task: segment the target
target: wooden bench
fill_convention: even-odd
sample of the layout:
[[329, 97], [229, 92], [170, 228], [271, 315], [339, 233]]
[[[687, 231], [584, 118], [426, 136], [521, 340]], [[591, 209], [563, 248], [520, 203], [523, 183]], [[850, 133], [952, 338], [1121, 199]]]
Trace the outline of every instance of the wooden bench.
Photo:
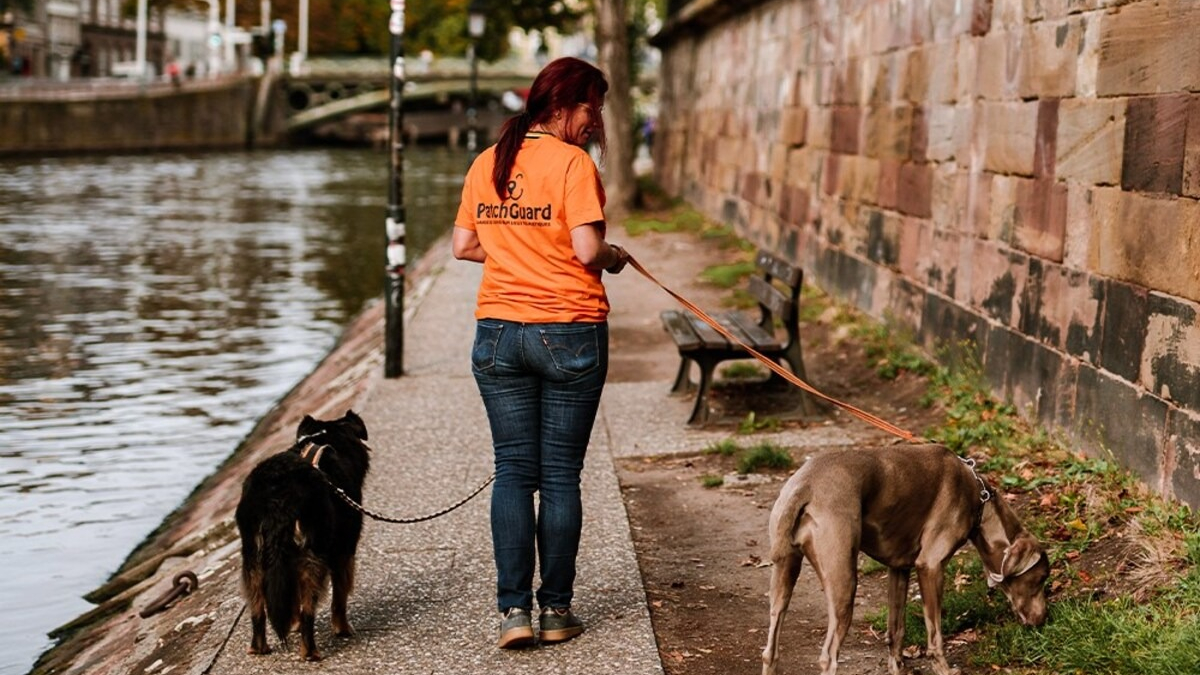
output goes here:
[[[747, 291], [758, 301], [758, 318], [737, 310], [709, 314], [734, 335], [767, 357], [790, 368], [793, 373], [806, 381], [799, 330], [799, 301], [803, 277], [803, 270], [764, 251], [759, 251], [756, 256], [756, 274], [749, 278]], [[710, 419], [707, 399], [715, 367], [724, 360], [753, 358], [742, 348], [726, 339], [722, 334], [687, 310], [666, 310], [660, 314], [664, 327], [676, 344], [682, 360], [671, 393], [676, 394], [691, 391], [695, 386], [688, 374], [693, 361], [700, 367], [699, 387], [688, 425], [703, 425]], [[811, 413], [811, 402], [806, 394], [797, 389], [805, 414]], [[775, 318], [781, 321], [785, 334], [783, 341], [776, 333]], [[777, 374], [771, 373], [771, 380], [783, 380]]]

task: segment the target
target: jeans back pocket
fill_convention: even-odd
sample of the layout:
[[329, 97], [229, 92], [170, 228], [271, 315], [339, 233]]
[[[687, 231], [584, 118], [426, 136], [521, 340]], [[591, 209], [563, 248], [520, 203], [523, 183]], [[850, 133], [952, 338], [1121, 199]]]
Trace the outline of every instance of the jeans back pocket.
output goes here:
[[601, 341], [600, 334], [603, 324], [592, 324], [576, 323], [545, 325], [539, 328], [539, 336], [556, 370], [560, 373], [569, 377], [579, 377], [595, 370], [601, 366]]
[[480, 321], [477, 324], [475, 339], [472, 348], [471, 359], [473, 371], [486, 372], [495, 367], [499, 340], [504, 327], [502, 324]]

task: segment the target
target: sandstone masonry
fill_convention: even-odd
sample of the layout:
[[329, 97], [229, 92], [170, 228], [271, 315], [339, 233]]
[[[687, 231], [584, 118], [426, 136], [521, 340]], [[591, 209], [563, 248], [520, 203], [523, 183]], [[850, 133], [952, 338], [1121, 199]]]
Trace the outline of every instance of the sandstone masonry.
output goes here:
[[928, 347], [971, 339], [996, 390], [1038, 421], [1064, 431], [1092, 454], [1110, 451], [1160, 492], [1200, 506], [1200, 40], [1200, 4], [1192, 0], [752, 0], [737, 3], [671, 2], [674, 13], [655, 40], [664, 53], [658, 142], [654, 145], [656, 178], [663, 186], [757, 243], [803, 264], [813, 282], [877, 316], [889, 316], [912, 329]]

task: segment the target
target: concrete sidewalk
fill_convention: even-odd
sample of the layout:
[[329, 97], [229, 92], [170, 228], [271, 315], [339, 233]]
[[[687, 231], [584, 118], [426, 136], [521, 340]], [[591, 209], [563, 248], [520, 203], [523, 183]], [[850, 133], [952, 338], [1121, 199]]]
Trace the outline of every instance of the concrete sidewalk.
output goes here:
[[[394, 525], [368, 520], [359, 550], [357, 588], [351, 598], [350, 615], [359, 636], [350, 640], [335, 640], [328, 629], [326, 606], [318, 622], [318, 642], [324, 657], [319, 670], [330, 673], [415, 673], [462, 674], [615, 672], [632, 675], [662, 673], [604, 424], [597, 424], [584, 473], [585, 526], [581, 546], [575, 608], [588, 628], [581, 637], [557, 646], [509, 652], [494, 647], [497, 619], [488, 509], [490, 489], [451, 514], [416, 525]], [[373, 457], [364, 500], [372, 511], [403, 517], [432, 513], [469, 493], [491, 473], [493, 466], [487, 419], [470, 371], [469, 354], [474, 332], [473, 309], [482, 266], [447, 260], [433, 277], [405, 325], [405, 374], [402, 378], [374, 380], [361, 413], [370, 433]], [[243, 615], [210, 672], [217, 674], [287, 672], [301, 667], [295, 651], [278, 652], [266, 657], [248, 656], [249, 622]]]

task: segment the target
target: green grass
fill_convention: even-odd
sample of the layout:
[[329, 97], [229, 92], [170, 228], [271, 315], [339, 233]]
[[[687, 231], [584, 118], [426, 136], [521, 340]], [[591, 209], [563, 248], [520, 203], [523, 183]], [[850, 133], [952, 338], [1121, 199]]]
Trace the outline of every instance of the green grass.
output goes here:
[[778, 430], [782, 424], [779, 419], [771, 416], [759, 417], [754, 411], [750, 411], [739, 423], [737, 432], [741, 435], [748, 435], [764, 431], [770, 432]]
[[733, 439], [725, 439], [710, 445], [703, 450], [703, 454], [716, 454], [727, 457], [732, 457], [742, 449]]
[[714, 488], [722, 486], [724, 483], [724, 479], [722, 476], [710, 474], [705, 474], [700, 477], [700, 480], [703, 487], [708, 488]]
[[1130, 598], [1119, 598], [1098, 602], [1086, 597], [1064, 599], [1050, 604], [1047, 624], [1037, 630], [1024, 628], [1013, 622], [1006, 622], [986, 634], [986, 639], [976, 648], [971, 661], [980, 665], [999, 663], [1038, 668], [1039, 672], [1129, 675], [1194, 675], [1200, 667], [1200, 574], [1195, 571], [1177, 588], [1163, 595], [1155, 602], [1138, 602]]
[[756, 267], [753, 261], [738, 261], [732, 263], [713, 266], [707, 268], [701, 272], [700, 277], [705, 281], [721, 288], [730, 289], [742, 285], [745, 279], [756, 271]]
[[768, 442], [764, 442], [749, 449], [738, 458], [736, 470], [740, 474], [746, 474], [754, 472], [760, 469], [791, 469], [794, 465], [794, 461], [788, 451]]
[[[943, 597], [943, 635], [951, 635], [969, 628], [979, 628], [995, 624], [1011, 614], [1007, 603], [1002, 594], [989, 591], [979, 558], [973, 552], [967, 555], [957, 555], [948, 562], [946, 570], [946, 582]], [[923, 615], [923, 605], [918, 601], [910, 601], [905, 606], [905, 645], [925, 645], [927, 638]], [[864, 617], [881, 635], [887, 631], [887, 612], [886, 607]], [[918, 587], [915, 572], [910, 580], [910, 592]]]
[[767, 371], [761, 366], [756, 363], [745, 361], [736, 361], [722, 367], [720, 375], [724, 380], [750, 380], [761, 379], [767, 375]]

